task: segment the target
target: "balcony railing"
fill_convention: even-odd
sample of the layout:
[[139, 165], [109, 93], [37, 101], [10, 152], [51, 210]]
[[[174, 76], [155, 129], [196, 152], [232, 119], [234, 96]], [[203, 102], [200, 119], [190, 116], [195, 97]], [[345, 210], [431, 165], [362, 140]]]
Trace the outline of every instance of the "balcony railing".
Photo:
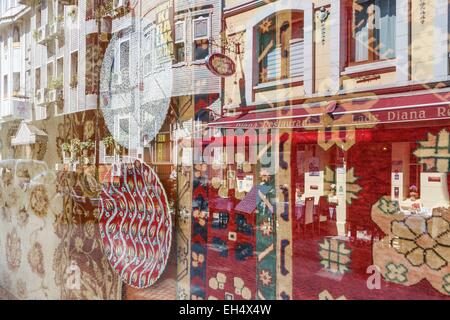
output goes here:
[[[73, 5], [77, 4], [77, 0], [58, 0], [59, 4], [64, 5]], [[38, 1], [35, 0], [17, 0], [18, 4], [28, 5], [28, 6], [32, 5]]]
[[2, 121], [15, 120], [31, 120], [32, 114], [32, 108], [31, 103], [28, 98], [22, 97], [12, 97], [1, 102], [1, 110], [0, 115]]
[[59, 3], [63, 5], [73, 5], [77, 4], [77, 0], [59, 0]]

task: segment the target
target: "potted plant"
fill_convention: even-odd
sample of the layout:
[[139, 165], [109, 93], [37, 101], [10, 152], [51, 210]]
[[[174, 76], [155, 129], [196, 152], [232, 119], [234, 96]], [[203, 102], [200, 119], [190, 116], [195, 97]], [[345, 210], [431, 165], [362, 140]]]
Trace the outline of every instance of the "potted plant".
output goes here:
[[102, 140], [104, 144], [106, 150], [105, 150], [107, 155], [111, 155], [114, 156], [114, 152], [116, 156], [120, 154], [120, 146], [115, 140], [112, 136], [107, 136]]
[[70, 144], [71, 148], [71, 162], [75, 162], [77, 158], [77, 156], [80, 151], [80, 145], [81, 143], [79, 139], [75, 138], [76, 139], [72, 139]]
[[93, 146], [93, 142], [90, 140], [85, 141], [81, 142], [80, 147], [80, 149], [82, 153], [83, 163], [87, 165], [88, 163], [89, 165], [89, 160], [88, 153], [89, 155], [89, 150], [91, 150]]
[[63, 143], [61, 147], [63, 152], [63, 158], [69, 158], [70, 156], [71, 149], [71, 145], [69, 143], [65, 142], [66, 143]]
[[89, 138], [89, 140], [81, 142], [80, 144], [80, 148], [83, 154], [83, 156], [87, 157], [88, 155], [89, 150], [92, 150], [94, 143]]
[[78, 77], [77, 75], [73, 75], [71, 76], [70, 87], [73, 88], [77, 87], [78, 83]]
[[97, 19], [101, 19], [104, 17], [108, 17], [108, 16], [112, 17], [114, 15], [114, 11], [113, 0], [109, 0], [107, 1], [106, 1], [101, 5], [97, 7], [95, 11], [95, 15]]
[[113, 147], [114, 147], [115, 143], [114, 138], [112, 136], [108, 136], [104, 138], [102, 139], [104, 140], [102, 140], [105, 146], [105, 148], [109, 149]]
[[77, 15], [77, 9], [76, 7], [72, 7], [68, 13], [68, 15], [72, 20], [73, 21], [74, 21]]
[[57, 77], [53, 78], [52, 79], [49, 84], [48, 87], [49, 90], [59, 89], [63, 87], [63, 80], [62, 76]]
[[38, 40], [39, 36], [39, 30], [37, 29], [33, 31], [33, 38], [36, 42]]

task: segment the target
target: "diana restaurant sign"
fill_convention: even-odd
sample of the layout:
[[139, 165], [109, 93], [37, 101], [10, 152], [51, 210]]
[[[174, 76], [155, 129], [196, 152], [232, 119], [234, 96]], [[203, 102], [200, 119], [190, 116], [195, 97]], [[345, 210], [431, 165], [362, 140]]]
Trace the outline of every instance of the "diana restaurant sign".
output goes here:
[[328, 121], [324, 121], [326, 113], [317, 112], [310, 114], [302, 108], [294, 109], [290, 112], [290, 116], [280, 116], [275, 112], [266, 112], [246, 114], [241, 117], [237, 117], [229, 120], [225, 119], [221, 119], [210, 125], [212, 126], [219, 127], [262, 128], [303, 128], [310, 129], [323, 127], [346, 126], [362, 127], [384, 123], [393, 123], [423, 121], [450, 119], [450, 102], [442, 102], [438, 104], [414, 106], [402, 106], [391, 108], [376, 108], [359, 111], [346, 111], [336, 112], [332, 114], [332, 120]]
[[228, 77], [234, 75], [236, 71], [236, 67], [234, 61], [226, 55], [219, 53], [214, 53], [206, 58], [206, 64], [208, 69], [214, 74], [220, 77]]

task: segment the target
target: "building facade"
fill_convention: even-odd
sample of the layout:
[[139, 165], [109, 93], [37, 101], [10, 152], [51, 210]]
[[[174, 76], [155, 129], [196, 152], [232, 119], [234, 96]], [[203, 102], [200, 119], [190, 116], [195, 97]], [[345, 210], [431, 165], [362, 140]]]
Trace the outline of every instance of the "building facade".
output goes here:
[[[450, 294], [450, 213], [449, 209], [450, 129], [449, 3], [442, 0], [269, 0], [168, 0], [154, 1], [64, 0], [0, 1], [0, 120], [1, 124], [0, 199], [0, 286], [21, 299], [284, 299], [448, 299]], [[144, 217], [157, 224], [142, 228]]]
[[[199, 275], [206, 279], [205, 283], [192, 282], [201, 298], [237, 299], [395, 299], [403, 297], [447, 298], [448, 253], [438, 235], [435, 250], [417, 239], [430, 237], [437, 225], [448, 226], [448, 171], [446, 150], [448, 143], [448, 2], [354, 1], [226, 1], [224, 5], [224, 31], [228, 43], [222, 52], [236, 63], [236, 75], [223, 78], [223, 117], [208, 125], [221, 130], [204, 149], [203, 161], [208, 164], [207, 207], [193, 225], [203, 236], [192, 243], [193, 256], [202, 255], [207, 267], [197, 267]], [[233, 279], [248, 289], [245, 294], [240, 290], [233, 292]], [[226, 279], [225, 288], [211, 285], [220, 279]], [[196, 223], [201, 225], [205, 215], [209, 222], [201, 228]], [[221, 165], [213, 162], [221, 158]]]

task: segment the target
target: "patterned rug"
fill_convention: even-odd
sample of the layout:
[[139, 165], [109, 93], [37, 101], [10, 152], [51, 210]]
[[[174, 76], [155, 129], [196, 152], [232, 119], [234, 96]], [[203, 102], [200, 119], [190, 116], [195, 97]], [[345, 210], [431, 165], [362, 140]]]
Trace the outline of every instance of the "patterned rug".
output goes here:
[[17, 300], [17, 298], [10, 293], [5, 289], [1, 287], [0, 288], [0, 300]]

